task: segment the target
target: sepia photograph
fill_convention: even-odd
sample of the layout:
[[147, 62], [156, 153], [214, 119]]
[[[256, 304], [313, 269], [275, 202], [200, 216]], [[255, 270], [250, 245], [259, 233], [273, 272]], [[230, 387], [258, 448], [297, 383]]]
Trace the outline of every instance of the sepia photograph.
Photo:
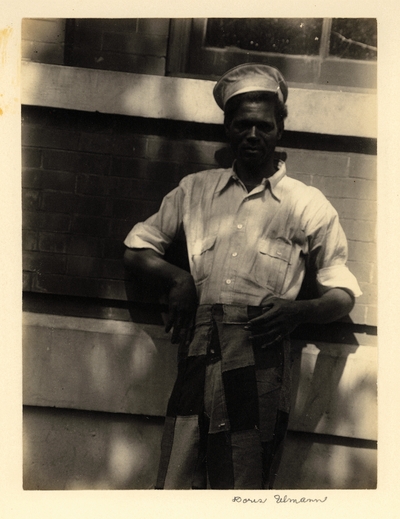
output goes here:
[[377, 50], [377, 18], [87, 18], [23, 17], [21, 25], [21, 101], [23, 312], [22, 318], [23, 490], [258, 490], [257, 499], [298, 503], [300, 499], [325, 502], [327, 493], [316, 492], [310, 497], [289, 497], [294, 490], [373, 490], [377, 488], [378, 407], [377, 402]]

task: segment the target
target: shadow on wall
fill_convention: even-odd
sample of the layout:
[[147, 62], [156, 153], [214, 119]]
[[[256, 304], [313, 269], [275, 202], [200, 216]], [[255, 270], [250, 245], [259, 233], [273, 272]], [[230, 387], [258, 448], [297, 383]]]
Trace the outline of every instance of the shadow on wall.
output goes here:
[[[285, 489], [349, 489], [376, 488], [377, 479], [376, 440], [377, 430], [376, 399], [376, 375], [373, 369], [377, 359], [360, 357], [361, 353], [357, 344], [350, 345], [332, 344], [308, 345], [302, 341], [296, 341], [296, 351], [292, 374], [293, 378], [292, 405], [288, 436], [285, 445], [282, 462], [276, 483], [276, 488]], [[358, 361], [353, 360], [358, 351]]]
[[60, 409], [36, 408], [27, 407], [24, 412], [24, 490], [69, 490], [92, 489], [150, 489], [154, 487], [159, 458], [163, 419]]

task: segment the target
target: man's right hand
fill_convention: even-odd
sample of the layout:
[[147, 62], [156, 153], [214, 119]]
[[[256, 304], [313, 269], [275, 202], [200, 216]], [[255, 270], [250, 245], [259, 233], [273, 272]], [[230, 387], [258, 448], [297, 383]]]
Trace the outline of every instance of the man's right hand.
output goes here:
[[182, 272], [182, 275], [178, 276], [174, 281], [168, 295], [168, 318], [165, 330], [168, 333], [171, 329], [173, 330], [171, 340], [174, 345], [183, 341], [190, 342], [193, 336], [195, 317], [197, 306], [197, 293], [193, 278], [189, 273]]

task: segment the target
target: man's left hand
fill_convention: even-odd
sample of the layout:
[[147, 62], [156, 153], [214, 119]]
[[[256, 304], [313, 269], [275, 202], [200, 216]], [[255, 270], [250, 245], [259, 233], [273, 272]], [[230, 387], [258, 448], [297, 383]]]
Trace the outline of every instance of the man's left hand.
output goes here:
[[251, 331], [251, 339], [263, 342], [263, 347], [268, 346], [280, 341], [300, 324], [303, 322], [303, 316], [301, 311], [302, 307], [301, 303], [282, 299], [275, 297], [269, 300], [267, 305], [264, 306], [264, 311], [262, 315], [251, 320], [245, 328]]

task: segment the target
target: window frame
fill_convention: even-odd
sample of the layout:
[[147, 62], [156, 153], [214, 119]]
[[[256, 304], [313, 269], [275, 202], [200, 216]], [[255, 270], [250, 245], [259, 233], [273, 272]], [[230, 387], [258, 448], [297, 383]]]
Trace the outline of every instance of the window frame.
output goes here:
[[248, 61], [262, 61], [280, 69], [289, 83], [325, 88], [336, 90], [340, 88], [361, 90], [368, 89], [376, 90], [377, 76], [377, 62], [373, 61], [339, 58], [329, 55], [329, 46], [332, 18], [323, 18], [320, 51], [318, 55], [311, 56], [274, 53], [235, 49], [225, 49], [203, 46], [208, 18], [199, 18], [181, 19], [171, 19], [170, 30], [170, 37], [166, 70], [166, 74], [170, 76], [215, 80], [228, 69], [240, 63]]

